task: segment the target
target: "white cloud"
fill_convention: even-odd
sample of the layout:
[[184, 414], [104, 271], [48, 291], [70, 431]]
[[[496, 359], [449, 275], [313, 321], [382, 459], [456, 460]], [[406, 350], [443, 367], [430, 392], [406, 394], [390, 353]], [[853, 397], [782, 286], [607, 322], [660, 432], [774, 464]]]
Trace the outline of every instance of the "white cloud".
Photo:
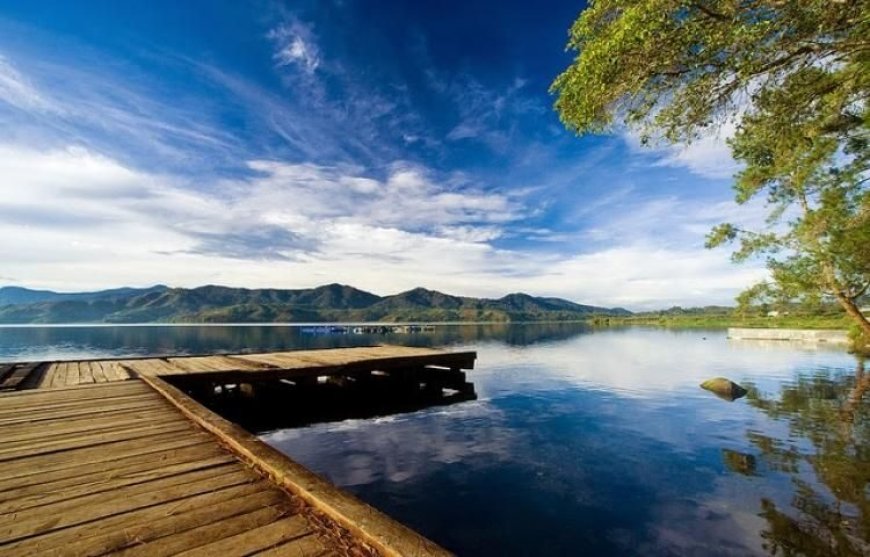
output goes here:
[[313, 28], [295, 19], [271, 30], [266, 36], [274, 42], [276, 48], [274, 58], [279, 66], [296, 65], [309, 74], [313, 73], [320, 65], [321, 59]]
[[0, 53], [0, 102], [4, 102], [12, 106], [25, 111], [52, 112], [58, 112], [58, 107], [46, 97], [23, 75]]
[[629, 235], [611, 247], [571, 257], [495, 248], [491, 242], [528, 214], [519, 198], [438, 182], [424, 169], [397, 163], [383, 180], [362, 175], [360, 169], [252, 161], [253, 177], [199, 185], [177, 178], [136, 172], [109, 158], [78, 148], [44, 152], [3, 145], [0, 149], [0, 175], [4, 176], [0, 201], [0, 254], [5, 272], [28, 286], [70, 290], [163, 282], [183, 286], [217, 283], [253, 287], [303, 287], [338, 281], [386, 294], [422, 285], [461, 295], [500, 296], [512, 291], [561, 296], [582, 302], [639, 308], [729, 302], [737, 291], [761, 276], [758, 268], [732, 266], [726, 252], [656, 245], [654, 236]]
[[64, 64], [48, 58], [17, 57], [14, 63], [0, 52], [0, 141], [4, 143], [25, 138], [28, 144], [50, 145], [85, 144], [93, 149], [128, 157], [134, 152], [137, 159], [146, 159], [156, 154], [161, 162], [171, 161], [189, 167], [197, 154], [207, 152], [210, 163], [231, 152], [238, 153], [241, 148], [236, 138], [219, 127], [207, 109], [208, 103], [184, 103], [175, 98], [167, 101], [149, 89], [148, 82], [130, 68], [125, 75], [116, 75], [104, 68], [112, 66], [103, 60], [88, 60], [91, 64]]
[[639, 152], [645, 151], [654, 154], [658, 157], [657, 165], [671, 167], [684, 167], [700, 177], [711, 179], [729, 179], [742, 168], [733, 158], [729, 147], [726, 142], [734, 135], [736, 128], [733, 122], [729, 121], [718, 127], [711, 128], [710, 131], [690, 143], [683, 143], [675, 145], [667, 145], [662, 142], [654, 143], [650, 146], [641, 146], [639, 135], [635, 131], [625, 130], [621, 135], [632, 149]]

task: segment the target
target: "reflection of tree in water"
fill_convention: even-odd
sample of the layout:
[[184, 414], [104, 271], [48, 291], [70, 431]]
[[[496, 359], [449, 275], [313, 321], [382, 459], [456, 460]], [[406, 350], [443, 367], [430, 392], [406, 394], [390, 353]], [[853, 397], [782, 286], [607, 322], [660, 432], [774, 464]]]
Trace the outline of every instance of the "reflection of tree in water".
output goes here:
[[[755, 432], [749, 432], [749, 440], [761, 451], [761, 459], [772, 469], [791, 474], [795, 491], [792, 501], [793, 512], [787, 512], [766, 498], [761, 501], [762, 515], [769, 527], [761, 534], [766, 540], [765, 547], [771, 555], [834, 555], [839, 556], [870, 555], [870, 403], [870, 375], [865, 374], [864, 363], [860, 360], [855, 375], [834, 375], [827, 373], [799, 377], [797, 382], [783, 387], [778, 397], [771, 397], [749, 384], [748, 402], [774, 419], [787, 422], [790, 432], [789, 439], [781, 440]], [[830, 494], [820, 489], [819, 483], [807, 480], [806, 474], [800, 472], [810, 466], [818, 481], [830, 490]], [[809, 440], [810, 448], [801, 438]]]

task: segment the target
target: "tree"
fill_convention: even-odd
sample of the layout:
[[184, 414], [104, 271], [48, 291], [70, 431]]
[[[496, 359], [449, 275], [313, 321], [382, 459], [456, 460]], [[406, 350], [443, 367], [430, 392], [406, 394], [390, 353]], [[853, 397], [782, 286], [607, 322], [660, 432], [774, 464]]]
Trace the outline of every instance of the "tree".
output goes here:
[[619, 122], [640, 131], [642, 141], [690, 142], [728, 121], [738, 130], [729, 141], [734, 158], [743, 164], [735, 181], [736, 201], [741, 204], [762, 196], [770, 209], [766, 225], [760, 230], [746, 230], [728, 223], [716, 227], [707, 238], [708, 248], [738, 240], [735, 261], [757, 256], [766, 257], [773, 282], [763, 292], [775, 287], [779, 297], [791, 299], [835, 298], [870, 340], [870, 323], [855, 303], [870, 287], [870, 89], [870, 0], [594, 0], [571, 27], [568, 48], [579, 52], [573, 62], [552, 84], [551, 91], [557, 94], [556, 108], [566, 126], [579, 134], [605, 132]]

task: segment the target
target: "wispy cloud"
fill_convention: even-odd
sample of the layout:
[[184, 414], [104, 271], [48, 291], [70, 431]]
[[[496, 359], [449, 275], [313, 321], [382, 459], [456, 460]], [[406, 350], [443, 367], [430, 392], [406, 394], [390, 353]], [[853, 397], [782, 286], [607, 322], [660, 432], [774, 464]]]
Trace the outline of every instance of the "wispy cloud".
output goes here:
[[713, 127], [705, 134], [691, 142], [674, 145], [667, 145], [662, 142], [654, 142], [648, 146], [641, 145], [639, 135], [632, 131], [623, 131], [622, 136], [635, 152], [648, 154], [657, 158], [655, 165], [669, 167], [682, 167], [703, 178], [718, 180], [726, 180], [731, 178], [740, 170], [740, 166], [733, 158], [727, 142], [734, 135], [736, 128], [733, 122], [727, 122], [719, 127]]
[[267, 36], [275, 45], [274, 59], [279, 66], [284, 66], [293, 64], [297, 65], [307, 73], [313, 73], [320, 64], [320, 55], [313, 29], [310, 25], [306, 25], [294, 18], [269, 31]]
[[16, 64], [8, 56], [0, 55], [0, 121], [6, 122], [5, 130], [0, 131], [0, 141], [9, 141], [13, 134], [20, 136], [25, 129], [29, 143], [45, 145], [62, 145], [74, 142], [136, 162], [130, 155], [136, 153], [138, 161], [149, 164], [190, 165], [199, 156], [227, 158], [241, 147], [234, 137], [221, 128], [201, 103], [188, 104], [156, 96], [144, 82], [139, 82], [131, 76], [118, 76], [108, 72], [46, 60], [23, 58]]
[[[193, 188], [187, 179], [132, 170], [114, 160], [80, 148], [44, 152], [5, 146], [0, 147], [0, 172], [8, 184], [14, 184], [0, 202], [0, 213], [19, 215], [18, 221], [0, 220], [0, 254], [9, 273], [30, 285], [68, 289], [171, 281], [189, 286], [212, 282], [252, 286], [300, 286], [340, 280], [379, 292], [394, 292], [422, 284], [461, 294], [495, 296], [518, 290], [636, 308], [672, 303], [728, 302], [737, 290], [760, 276], [757, 268], [734, 268], [726, 254], [658, 244], [642, 231], [613, 245], [576, 256], [498, 249], [492, 241], [527, 217], [526, 199], [509, 194], [493, 194], [472, 185], [437, 180], [428, 170], [405, 163], [394, 164], [384, 179], [369, 178], [360, 168], [249, 161], [254, 177], [219, 181], [206, 190]], [[61, 265], [68, 270], [61, 276], [55, 272]]]
[[0, 54], [0, 101], [18, 109], [28, 112], [32, 111], [58, 113], [59, 109], [52, 101], [44, 96], [28, 79], [17, 70], [7, 58]]
[[481, 142], [496, 152], [503, 152], [507, 150], [518, 121], [525, 115], [532, 113], [543, 114], [546, 109], [534, 97], [527, 95], [525, 89], [526, 81], [518, 77], [502, 88], [487, 87], [473, 77], [463, 74], [450, 77], [430, 69], [427, 74], [431, 87], [444, 95], [453, 105], [457, 113], [457, 121], [445, 138], [449, 141], [473, 140]]

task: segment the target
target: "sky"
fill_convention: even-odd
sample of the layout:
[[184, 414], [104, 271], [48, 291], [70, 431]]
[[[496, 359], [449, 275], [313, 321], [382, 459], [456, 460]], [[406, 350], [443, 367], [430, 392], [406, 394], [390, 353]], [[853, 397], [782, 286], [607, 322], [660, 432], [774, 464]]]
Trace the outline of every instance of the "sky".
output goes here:
[[721, 129], [691, 145], [641, 147], [633, 131], [618, 129], [607, 135], [577, 137], [561, 126], [548, 87], [574, 56], [565, 50], [568, 28], [583, 8], [583, 3], [476, 0], [419, 2], [385, 0], [237, 1], [203, 0], [147, 2], [4, 0], [0, 12], [0, 284], [68, 291], [160, 284], [182, 287], [216, 284], [244, 287], [306, 288], [339, 281], [385, 296], [420, 286], [458, 295], [496, 297], [519, 291], [635, 310], [731, 303], [740, 290], [765, 277], [761, 263], [733, 265], [728, 249], [705, 250], [704, 235], [720, 221], [753, 224], [763, 218], [762, 208], [735, 206], [730, 178], [737, 169], [724, 141], [732, 130]]

